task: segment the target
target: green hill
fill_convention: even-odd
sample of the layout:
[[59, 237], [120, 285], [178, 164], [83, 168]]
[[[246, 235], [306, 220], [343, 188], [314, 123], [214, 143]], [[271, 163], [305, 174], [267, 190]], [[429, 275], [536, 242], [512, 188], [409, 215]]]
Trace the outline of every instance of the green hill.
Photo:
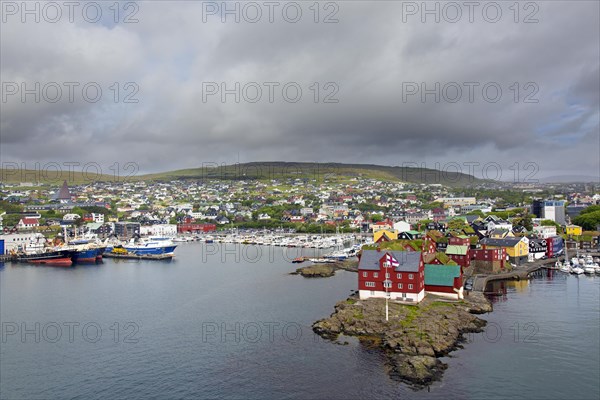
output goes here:
[[320, 163], [296, 162], [253, 162], [249, 163], [179, 170], [141, 176], [140, 179], [151, 180], [194, 179], [231, 179], [235, 180], [250, 179], [267, 180], [271, 179], [292, 178], [324, 180], [349, 180], [353, 178], [367, 178], [385, 181], [436, 184], [441, 184], [449, 186], [466, 186], [481, 183], [481, 180], [467, 174], [452, 172], [444, 172], [432, 169], [422, 168], [396, 167], [366, 164]]
[[223, 165], [213, 165], [204, 167], [171, 171], [127, 177], [116, 177], [112, 175], [63, 171], [63, 172], [50, 171], [46, 173], [32, 170], [23, 171], [5, 170], [0, 169], [0, 182], [9, 183], [30, 182], [34, 183], [38, 182], [55, 185], [65, 180], [70, 184], [83, 184], [95, 181], [116, 182], [142, 180], [155, 180], [159, 181], [176, 180], [264, 180], [294, 178], [322, 181], [326, 180], [335, 181], [349, 181], [354, 178], [373, 179], [384, 181], [416, 183], [439, 184], [455, 187], [461, 187], [481, 183], [481, 180], [467, 174], [452, 172], [444, 172], [432, 169], [420, 168], [396, 167], [366, 164], [319, 163], [297, 162], [252, 162], [243, 164]]

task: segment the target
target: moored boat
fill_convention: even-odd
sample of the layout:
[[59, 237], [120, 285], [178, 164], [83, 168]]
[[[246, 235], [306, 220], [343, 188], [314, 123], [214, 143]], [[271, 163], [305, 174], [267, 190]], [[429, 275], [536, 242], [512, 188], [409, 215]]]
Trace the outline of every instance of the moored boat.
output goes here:
[[73, 263], [72, 258], [73, 252], [69, 250], [51, 250], [47, 249], [46, 251], [31, 253], [21, 253], [17, 254], [17, 261], [19, 262], [40, 265], [70, 267]]
[[151, 255], [172, 254], [177, 246], [168, 238], [152, 237], [147, 239], [131, 239], [129, 243], [123, 245], [123, 248], [132, 254], [139, 255]]

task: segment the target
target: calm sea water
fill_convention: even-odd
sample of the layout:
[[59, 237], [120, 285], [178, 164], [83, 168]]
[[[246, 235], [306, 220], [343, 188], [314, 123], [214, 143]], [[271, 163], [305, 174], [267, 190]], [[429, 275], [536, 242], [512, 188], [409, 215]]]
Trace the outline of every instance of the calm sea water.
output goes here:
[[180, 245], [173, 262], [150, 262], [105, 260], [103, 264], [64, 269], [7, 264], [0, 269], [0, 318], [3, 326], [0, 347], [0, 398], [5, 399], [35, 399], [262, 398], [458, 398], [488, 399], [499, 398], [600, 398], [600, 277], [568, 276], [557, 273], [524, 282], [495, 284], [494, 312], [482, 317], [490, 322], [485, 333], [468, 336], [464, 347], [443, 360], [450, 365], [442, 381], [417, 392], [388, 378], [382, 355], [350, 338], [348, 346], [330, 343], [315, 336], [309, 328], [314, 321], [330, 314], [336, 301], [343, 299], [356, 287], [357, 274], [343, 271], [328, 279], [310, 279], [287, 275], [297, 267], [286, 259], [281, 248], [255, 247], [237, 248], [195, 243]]

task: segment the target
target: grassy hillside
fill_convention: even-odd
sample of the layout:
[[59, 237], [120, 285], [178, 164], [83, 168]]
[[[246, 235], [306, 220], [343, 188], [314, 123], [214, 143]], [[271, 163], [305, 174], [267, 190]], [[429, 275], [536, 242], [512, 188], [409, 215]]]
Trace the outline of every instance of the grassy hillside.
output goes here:
[[61, 172], [51, 171], [44, 173], [32, 170], [23, 171], [5, 170], [0, 169], [0, 182], [10, 183], [27, 182], [38, 182], [56, 185], [65, 180], [70, 184], [83, 184], [95, 181], [116, 182], [121, 182], [125, 180], [167, 180], [192, 179], [199, 180], [203, 179], [234, 180], [253, 179], [264, 180], [292, 178], [339, 181], [349, 181], [354, 178], [373, 179], [385, 181], [417, 183], [440, 184], [459, 187], [482, 182], [470, 175], [452, 172], [442, 172], [430, 169], [385, 166], [365, 164], [277, 162], [253, 162], [250, 163], [216, 166], [177, 170], [160, 173], [133, 176], [129, 178], [110, 175], [106, 174], [102, 175], [91, 173], [74, 172], [70, 173], [66, 170]]
[[433, 184], [437, 183], [452, 186], [463, 186], [482, 182], [470, 175], [452, 172], [442, 172], [430, 169], [385, 166], [365, 164], [317, 163], [282, 162], [253, 162], [249, 163], [200, 168], [179, 170], [141, 176], [141, 179], [163, 180], [178, 179], [253, 179], [265, 180], [284, 178], [292, 178], [326, 180], [348, 180], [354, 178], [366, 178], [390, 181]]

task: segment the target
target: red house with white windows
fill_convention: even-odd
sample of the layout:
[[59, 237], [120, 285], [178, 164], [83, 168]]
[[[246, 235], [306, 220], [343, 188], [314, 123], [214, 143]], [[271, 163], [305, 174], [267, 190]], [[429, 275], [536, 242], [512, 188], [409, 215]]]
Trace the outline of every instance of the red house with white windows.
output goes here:
[[358, 266], [359, 280], [358, 284], [360, 299], [389, 297], [390, 299], [415, 302], [420, 302], [425, 297], [424, 270], [424, 264], [421, 252], [387, 251], [377, 250], [363, 250]]
[[21, 219], [18, 224], [17, 223], [18, 228], [31, 228], [38, 227], [39, 225], [39, 220], [36, 218], [27, 218], [27, 217]]
[[459, 236], [455, 236], [449, 237], [448, 241], [448, 245], [451, 245], [466, 246], [470, 247], [470, 239], [468, 236], [460, 235]]

